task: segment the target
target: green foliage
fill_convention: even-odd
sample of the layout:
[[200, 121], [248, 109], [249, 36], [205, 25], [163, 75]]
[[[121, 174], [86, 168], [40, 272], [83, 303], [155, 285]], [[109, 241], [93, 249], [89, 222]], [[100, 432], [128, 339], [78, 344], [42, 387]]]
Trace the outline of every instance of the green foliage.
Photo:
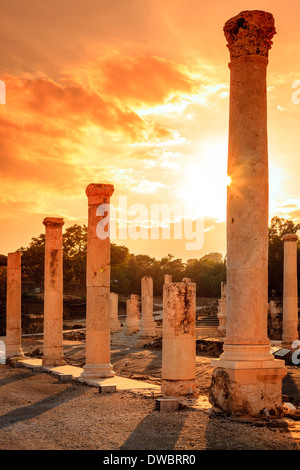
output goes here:
[[21, 247], [18, 251], [22, 253], [22, 279], [26, 281], [32, 281], [37, 286], [42, 286], [44, 279], [44, 262], [45, 240], [45, 234], [41, 234], [37, 237], [33, 237], [28, 248]]
[[85, 225], [81, 226], [76, 224], [66, 229], [63, 235], [63, 251], [64, 273], [64, 285], [68, 285], [72, 281], [77, 283], [80, 287], [84, 287], [86, 283], [86, 264], [87, 242], [87, 228]]
[[[143, 254], [137, 255], [130, 253], [127, 247], [111, 243], [111, 289], [115, 292], [126, 294], [140, 294], [142, 276], [150, 275], [153, 279], [154, 295], [161, 295], [165, 274], [171, 274], [174, 282], [181, 281], [183, 277], [191, 278], [197, 285], [197, 296], [204, 297], [220, 297], [220, 283], [226, 279], [226, 261], [220, 253], [212, 252], [198, 259], [190, 259], [185, 263], [180, 259], [168, 254], [160, 260]], [[71, 283], [85, 289], [86, 279], [87, 227], [75, 224], [64, 231], [63, 238], [64, 274], [64, 284], [66, 288]], [[300, 224], [296, 224], [291, 220], [273, 217], [269, 229], [269, 296], [274, 289], [278, 296], [282, 296], [283, 266], [283, 245], [282, 236], [286, 233], [296, 233], [300, 228]], [[33, 237], [27, 248], [22, 247], [18, 250], [22, 253], [22, 278], [33, 282], [35, 286], [42, 286], [44, 277], [44, 261], [45, 235], [41, 234], [37, 237]], [[1, 297], [3, 298], [6, 285], [6, 256], [0, 254], [0, 284], [2, 288]], [[298, 272], [300, 272], [300, 245], [298, 245]]]
[[[283, 293], [283, 260], [284, 250], [282, 236], [287, 233], [296, 233], [300, 228], [300, 224], [295, 224], [292, 220], [281, 218], [276, 216], [271, 219], [269, 230], [269, 259], [268, 264], [269, 286], [269, 296], [271, 296], [272, 291], [275, 290], [277, 296], [281, 297]], [[298, 274], [300, 267], [300, 247], [298, 241], [297, 249], [298, 255], [297, 259], [298, 263]]]

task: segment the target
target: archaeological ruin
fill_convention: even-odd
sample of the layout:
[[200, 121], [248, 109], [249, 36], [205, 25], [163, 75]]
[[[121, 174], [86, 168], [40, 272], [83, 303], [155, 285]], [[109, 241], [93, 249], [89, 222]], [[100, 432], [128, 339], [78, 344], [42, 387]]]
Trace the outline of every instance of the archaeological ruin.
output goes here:
[[284, 359], [275, 359], [271, 346], [269, 333], [277, 328], [278, 316], [282, 318], [282, 334], [277, 349], [286, 348], [292, 350], [292, 343], [298, 339], [297, 234], [289, 233], [284, 235], [283, 305], [281, 310], [273, 299], [268, 302], [268, 253], [269, 183], [267, 121], [267, 69], [272, 40], [276, 33], [273, 14], [256, 10], [243, 12], [225, 22], [224, 31], [230, 56], [230, 98], [229, 121], [228, 174], [232, 182], [227, 186], [227, 210], [226, 223], [227, 237], [226, 280], [220, 284], [221, 298], [213, 305], [214, 311], [205, 316], [206, 305], [197, 304], [197, 284], [187, 276], [179, 282], [170, 274], [163, 274], [162, 306], [153, 294], [153, 277], [147, 275], [140, 278], [140, 292], [129, 293], [125, 300], [112, 288], [110, 263], [111, 247], [109, 228], [110, 215], [109, 206], [115, 187], [111, 184], [89, 184], [86, 189], [88, 208], [86, 282], [86, 324], [82, 328], [85, 332], [85, 366], [71, 368], [64, 354], [63, 281], [63, 218], [46, 217], [43, 222], [45, 226], [45, 275], [43, 299], [44, 305], [43, 353], [41, 358], [30, 358], [23, 354], [21, 332], [21, 253], [9, 253], [7, 261], [6, 355], [10, 362], [28, 367], [41, 367], [80, 382], [98, 386], [102, 394], [121, 389], [129, 390], [139, 386], [127, 375], [125, 379], [115, 372], [111, 359], [111, 348], [130, 349], [161, 348], [161, 372], [160, 383], [140, 379], [139, 387], [159, 394], [161, 400], [176, 399], [198, 399], [201, 376], [197, 377], [197, 354], [207, 345], [216, 343], [223, 350], [219, 358], [210, 356], [205, 367], [213, 367], [209, 395], [211, 411], [217, 415], [261, 419], [283, 417], [282, 380], [288, 374]]

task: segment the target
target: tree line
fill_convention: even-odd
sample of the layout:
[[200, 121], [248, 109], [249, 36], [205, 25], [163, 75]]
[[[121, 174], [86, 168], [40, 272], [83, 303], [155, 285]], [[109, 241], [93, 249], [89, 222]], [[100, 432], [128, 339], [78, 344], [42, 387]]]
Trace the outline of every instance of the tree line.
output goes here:
[[[191, 259], [186, 262], [169, 254], [159, 260], [147, 255], [130, 253], [127, 247], [111, 243], [111, 291], [127, 295], [132, 294], [140, 294], [141, 278], [149, 274], [153, 279], [154, 295], [161, 295], [165, 274], [171, 274], [174, 282], [181, 281], [183, 277], [191, 278], [197, 285], [197, 297], [211, 297], [220, 298], [220, 283], [226, 280], [226, 257], [219, 253], [210, 253], [198, 259]], [[65, 289], [77, 287], [84, 292], [86, 280], [87, 227], [75, 224], [64, 231], [63, 238], [64, 284]], [[269, 231], [269, 296], [273, 296], [275, 290], [277, 297], [282, 297], [283, 281], [283, 245], [282, 236], [286, 233], [296, 233], [300, 228], [300, 224], [296, 224], [291, 220], [273, 217], [270, 224]], [[44, 273], [44, 261], [45, 235], [41, 234], [37, 237], [33, 237], [28, 247], [22, 247], [18, 250], [22, 255], [22, 283], [31, 283], [35, 286], [43, 289]], [[4, 297], [6, 285], [6, 255], [0, 255], [0, 297]], [[300, 271], [300, 246], [298, 242], [298, 274]]]

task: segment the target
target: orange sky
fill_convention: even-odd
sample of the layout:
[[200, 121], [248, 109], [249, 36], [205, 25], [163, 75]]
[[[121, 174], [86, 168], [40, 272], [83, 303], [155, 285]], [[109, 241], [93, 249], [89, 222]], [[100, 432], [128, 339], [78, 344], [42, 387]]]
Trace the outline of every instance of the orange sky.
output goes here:
[[[292, 103], [292, 83], [300, 78], [300, 0], [236, 1], [212, 0], [208, 3], [197, 0], [55, 0], [44, 2], [37, 0], [16, 0], [9, 2], [1, 0], [1, 78], [6, 84], [6, 105], [0, 104], [0, 217], [1, 221], [0, 252], [5, 254], [29, 243], [31, 237], [44, 232], [43, 218], [47, 216], [65, 217], [65, 228], [75, 223], [87, 223], [87, 200], [84, 189], [90, 182], [111, 183], [115, 185], [115, 192], [111, 202], [118, 206], [119, 196], [128, 196], [128, 205], [141, 203], [150, 209], [150, 204], [183, 204], [188, 207], [194, 202], [194, 214], [204, 218], [204, 243], [201, 249], [191, 251], [185, 249], [186, 240], [113, 240], [119, 244], [126, 244], [134, 253], [145, 253], [159, 258], [169, 253], [184, 259], [198, 258], [212, 251], [225, 252], [226, 169], [228, 124], [229, 56], [223, 31], [224, 21], [246, 9], [260, 9], [269, 11], [274, 15], [277, 32], [269, 57], [268, 78], [268, 113], [270, 180], [270, 215], [300, 218], [300, 167], [298, 163], [300, 143], [299, 121], [300, 105]], [[149, 220], [142, 223], [152, 226]]]

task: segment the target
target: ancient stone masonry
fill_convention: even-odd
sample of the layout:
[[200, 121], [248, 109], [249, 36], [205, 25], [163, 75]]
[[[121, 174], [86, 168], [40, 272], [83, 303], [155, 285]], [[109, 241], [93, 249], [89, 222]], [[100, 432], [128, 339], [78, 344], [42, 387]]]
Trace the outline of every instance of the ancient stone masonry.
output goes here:
[[14, 357], [17, 358], [21, 358], [24, 356], [21, 345], [21, 253], [18, 252], [14, 253], [9, 253], [7, 259], [7, 288], [6, 311], [6, 358]]
[[118, 294], [116, 293], [112, 293], [111, 291], [110, 296], [110, 329], [111, 333], [113, 333], [120, 330], [121, 326], [120, 322], [118, 318]]
[[137, 295], [132, 294], [130, 298], [126, 300], [126, 320], [124, 325], [125, 329], [125, 334], [131, 334], [136, 333], [139, 329], [140, 312], [139, 301], [139, 296]]
[[163, 327], [162, 364], [162, 384], [161, 388], [163, 396], [183, 396], [187, 395], [194, 396], [198, 395], [198, 388], [196, 378], [196, 284], [187, 282], [164, 284]]
[[[112, 196], [114, 189], [113, 185], [107, 184], [90, 184], [86, 189], [86, 194], [88, 198], [88, 227], [87, 250], [87, 300], [86, 323], [86, 363], [82, 375], [85, 378], [109, 377], [115, 376], [110, 361], [110, 243], [109, 232], [106, 236], [97, 233], [97, 228], [109, 220], [109, 211], [110, 197]], [[102, 203], [105, 210], [99, 214], [98, 209]]]
[[144, 276], [141, 281], [141, 304], [142, 306], [141, 319], [139, 323], [139, 335], [144, 338], [152, 338], [156, 336], [156, 330], [155, 332], [156, 324], [153, 315], [153, 279], [149, 276]]
[[298, 340], [298, 296], [297, 273], [297, 242], [298, 238], [296, 234], [290, 233], [284, 235], [282, 238], [284, 242], [284, 267], [283, 290], [283, 330], [282, 341], [284, 346], [291, 348], [293, 341]]
[[227, 312], [227, 308], [226, 287], [226, 283], [222, 281], [221, 286], [221, 297], [218, 302], [218, 316], [219, 322], [218, 331], [220, 332], [222, 336], [225, 336], [226, 332]]
[[62, 227], [64, 224], [63, 218], [58, 218], [46, 217], [43, 222], [45, 226], [45, 270], [44, 293], [44, 334], [43, 357], [43, 365], [48, 366], [61, 365], [65, 363], [63, 353], [63, 262], [62, 239]]
[[273, 44], [272, 39], [275, 33], [274, 20], [272, 15], [264, 11], [254, 10], [256, 11], [244, 11], [235, 17], [226, 22], [224, 29], [224, 33], [226, 38], [231, 60], [249, 55], [254, 55], [268, 58], [268, 52], [272, 45]]
[[228, 161], [228, 176], [232, 179], [227, 191], [227, 279], [228, 313], [224, 351], [220, 358], [212, 361], [215, 367], [210, 392], [210, 402], [228, 414], [247, 416], [262, 416], [265, 409], [273, 416], [282, 415], [281, 381], [286, 372], [283, 361], [275, 360], [270, 351], [270, 344], [267, 334], [268, 242], [268, 167], [266, 73], [268, 61], [268, 53], [275, 30], [273, 16], [269, 13], [258, 11], [245, 11], [226, 22], [224, 29], [230, 53], [230, 105]]

